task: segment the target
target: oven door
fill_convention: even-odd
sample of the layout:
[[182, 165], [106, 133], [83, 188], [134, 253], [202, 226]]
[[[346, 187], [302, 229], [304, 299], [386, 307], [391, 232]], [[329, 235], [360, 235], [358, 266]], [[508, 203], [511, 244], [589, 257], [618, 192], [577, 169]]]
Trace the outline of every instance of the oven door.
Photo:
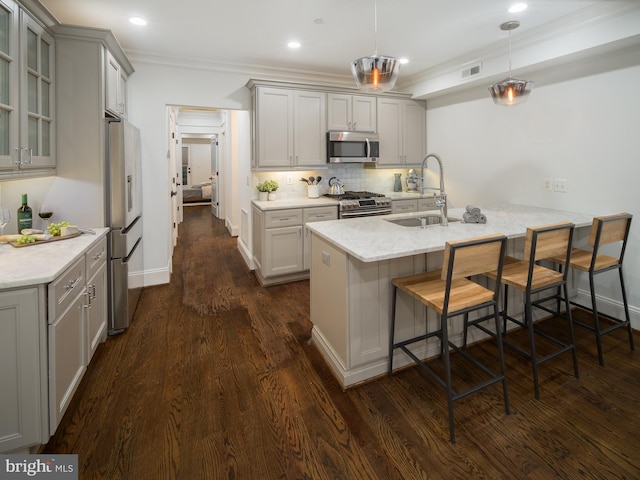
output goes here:
[[357, 132], [339, 132], [331, 131], [327, 133], [327, 154], [329, 163], [373, 163], [377, 161], [379, 156], [379, 143], [378, 134]]

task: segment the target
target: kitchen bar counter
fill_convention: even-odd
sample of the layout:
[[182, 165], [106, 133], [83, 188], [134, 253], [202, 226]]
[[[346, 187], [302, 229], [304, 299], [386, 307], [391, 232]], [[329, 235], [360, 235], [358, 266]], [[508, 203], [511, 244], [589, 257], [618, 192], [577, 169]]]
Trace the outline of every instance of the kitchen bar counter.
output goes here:
[[[481, 207], [488, 220], [486, 224], [468, 224], [450, 221], [449, 226], [431, 225], [425, 228], [400, 226], [384, 220], [424, 215], [425, 212], [320, 222], [306, 225], [312, 233], [310, 281], [310, 318], [313, 325], [312, 338], [344, 389], [385, 374], [388, 363], [388, 345], [391, 310], [391, 278], [433, 270], [441, 267], [445, 242], [498, 233], [504, 233], [509, 238], [507, 254], [521, 257], [527, 227], [566, 221], [572, 221], [577, 227], [574, 241], [581, 242], [587, 238], [593, 215], [517, 205], [505, 205], [493, 207]], [[425, 317], [425, 309], [420, 303], [401, 293], [398, 298], [398, 312], [396, 322], [397, 341], [412, 337], [428, 328], [433, 331], [438, 325], [438, 317], [430, 310]], [[411, 347], [418, 358], [426, 359], [439, 353], [438, 341], [416, 343]], [[394, 365], [398, 368], [413, 363], [404, 352], [395, 351]], [[454, 318], [450, 330], [452, 342], [460, 342], [462, 334], [460, 323]], [[511, 291], [509, 299], [513, 315], [522, 303], [521, 292]], [[482, 339], [482, 333], [473, 328], [468, 339], [471, 343]], [[462, 218], [463, 209], [449, 209], [449, 217]]]
[[107, 234], [109, 228], [95, 228], [96, 235], [88, 234], [82, 234], [74, 238], [17, 248], [8, 244], [0, 244], [0, 289], [5, 289], [49, 283], [55, 279], [70, 265], [81, 256], [99, 239]]
[[[315, 234], [331, 242], [350, 255], [363, 262], [371, 262], [443, 250], [445, 242], [480, 236], [501, 233], [510, 238], [523, 237], [527, 227], [569, 220], [579, 226], [591, 225], [593, 215], [534, 207], [515, 205], [505, 205], [487, 208], [481, 207], [488, 220], [487, 224], [467, 224], [460, 222], [449, 222], [448, 228], [433, 224], [424, 229], [397, 225], [384, 220], [399, 218], [424, 216], [426, 212], [417, 212], [406, 214], [389, 215], [382, 217], [364, 217], [342, 221], [330, 221], [309, 225], [309, 229]], [[460, 208], [453, 208], [448, 211], [449, 217], [461, 218], [465, 210]], [[438, 210], [427, 212], [435, 214]]]

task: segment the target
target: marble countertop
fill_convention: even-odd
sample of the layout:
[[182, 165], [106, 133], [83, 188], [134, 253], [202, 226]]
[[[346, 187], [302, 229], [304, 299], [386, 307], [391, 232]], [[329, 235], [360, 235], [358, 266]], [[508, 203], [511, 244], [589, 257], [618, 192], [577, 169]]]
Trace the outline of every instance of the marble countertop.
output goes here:
[[[372, 262], [443, 250], [445, 242], [465, 239], [497, 233], [501, 233], [510, 238], [524, 237], [527, 227], [554, 223], [564, 221], [572, 221], [577, 227], [590, 226], [594, 215], [519, 205], [502, 205], [487, 207], [479, 205], [488, 220], [486, 224], [468, 224], [461, 222], [450, 222], [446, 228], [436, 224], [425, 228], [400, 226], [384, 220], [397, 218], [418, 217], [426, 212], [415, 212], [408, 214], [399, 214], [317, 222], [306, 224], [310, 231], [332, 243], [342, 250], [363, 262]], [[448, 212], [450, 217], [462, 218], [465, 208], [451, 208]]]
[[[323, 196], [317, 198], [301, 197], [290, 197], [279, 199], [272, 201], [262, 201], [255, 199], [251, 201], [262, 210], [275, 210], [291, 208], [300, 208], [322, 206], [328, 206], [337, 205], [337, 201]], [[424, 198], [419, 193], [405, 192], [380, 192], [393, 200], [410, 200]], [[431, 195], [427, 195], [429, 198]]]
[[291, 208], [300, 208], [326, 206], [337, 206], [338, 204], [336, 200], [321, 196], [317, 198], [299, 197], [284, 198], [271, 201], [262, 201], [254, 199], [252, 203], [262, 210], [277, 210]]
[[109, 228], [94, 228], [95, 234], [83, 234], [70, 239], [17, 248], [9, 244], [0, 244], [0, 289], [4, 289], [36, 285], [49, 283], [59, 276], [64, 270], [93, 246], [99, 240], [108, 233]]

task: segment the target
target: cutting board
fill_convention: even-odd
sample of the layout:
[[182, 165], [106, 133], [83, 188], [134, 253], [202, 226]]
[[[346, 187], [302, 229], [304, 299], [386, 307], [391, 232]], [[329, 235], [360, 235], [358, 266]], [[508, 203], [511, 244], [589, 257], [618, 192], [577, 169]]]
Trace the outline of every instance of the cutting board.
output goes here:
[[45, 240], [36, 240], [35, 242], [31, 243], [19, 244], [15, 241], [7, 242], [17, 248], [32, 246], [63, 240], [74, 238], [82, 234], [82, 232], [77, 232], [72, 234], [64, 236], [54, 236], [49, 239]]

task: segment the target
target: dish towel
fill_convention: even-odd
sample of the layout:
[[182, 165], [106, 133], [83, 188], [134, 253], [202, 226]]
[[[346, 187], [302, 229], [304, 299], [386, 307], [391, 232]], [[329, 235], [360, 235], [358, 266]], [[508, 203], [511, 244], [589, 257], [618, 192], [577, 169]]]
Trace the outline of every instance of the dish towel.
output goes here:
[[466, 210], [463, 214], [463, 219], [465, 223], [475, 223], [486, 224], [487, 220], [486, 215], [482, 214], [480, 208], [472, 205], [467, 205]]

